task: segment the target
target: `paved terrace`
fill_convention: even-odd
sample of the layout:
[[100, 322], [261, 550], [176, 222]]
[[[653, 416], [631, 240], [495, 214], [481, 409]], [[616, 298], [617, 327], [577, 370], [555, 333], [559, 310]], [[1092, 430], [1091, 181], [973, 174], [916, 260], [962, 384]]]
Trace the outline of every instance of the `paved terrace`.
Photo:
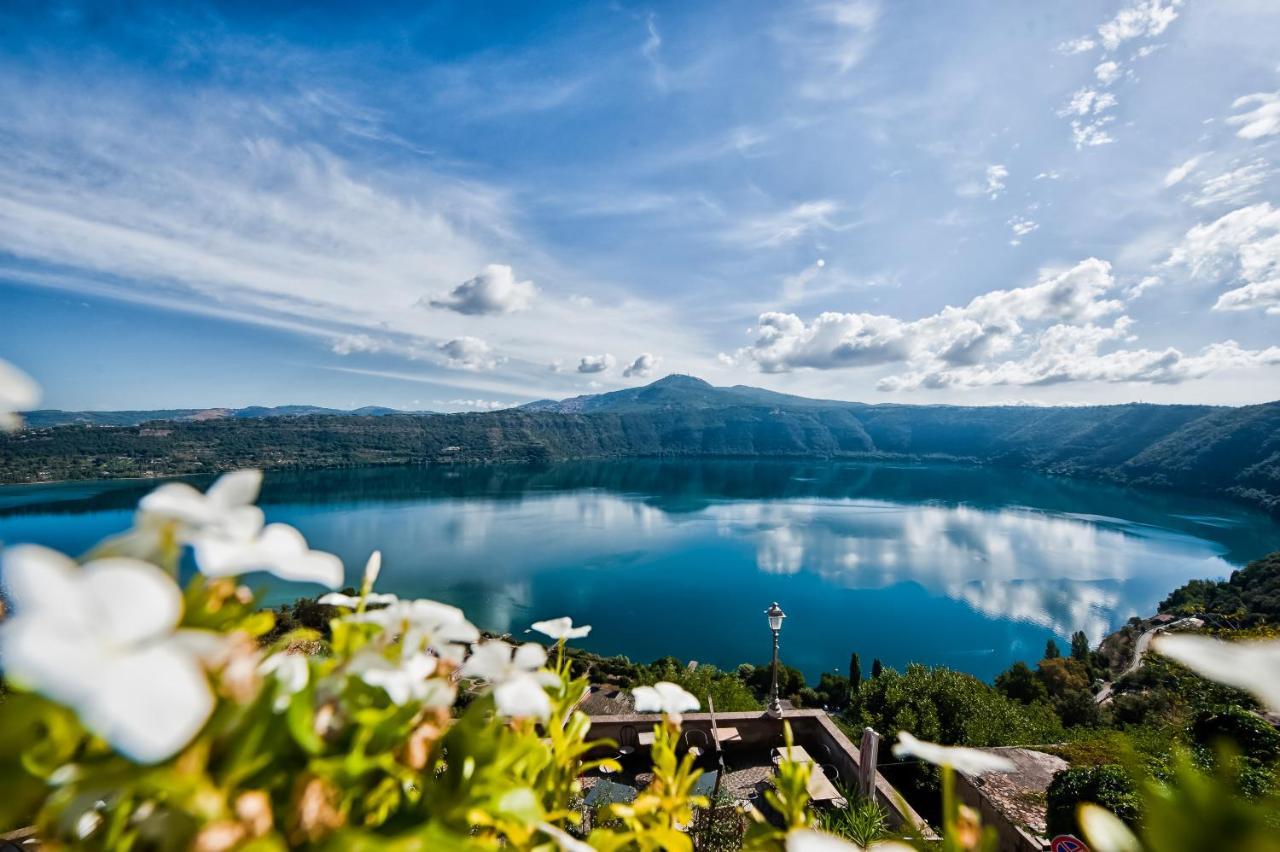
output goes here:
[[[823, 710], [786, 710], [781, 720], [758, 712], [715, 713], [716, 724], [721, 730], [734, 727], [739, 735], [734, 740], [723, 744], [726, 767], [725, 777], [721, 781], [721, 790], [740, 803], [754, 803], [775, 771], [771, 750], [784, 745], [783, 720], [790, 723], [796, 745], [804, 748], [824, 767], [832, 782], [844, 788], [857, 789], [859, 773], [859, 748], [841, 731]], [[611, 709], [608, 699], [592, 702], [589, 697], [582, 707], [591, 717], [590, 737], [618, 740], [622, 729], [628, 726], [647, 732], [662, 719], [660, 715], [627, 713], [596, 715], [592, 710]], [[915, 829], [927, 837], [934, 835], [930, 827], [877, 770], [875, 777], [875, 799], [887, 811], [892, 828]], [[683, 715], [683, 731], [704, 731], [710, 743], [712, 734], [711, 713], [690, 713]], [[641, 787], [649, 780], [644, 765], [624, 766], [624, 773], [612, 779]], [[586, 778], [583, 785], [588, 791], [599, 779]]]

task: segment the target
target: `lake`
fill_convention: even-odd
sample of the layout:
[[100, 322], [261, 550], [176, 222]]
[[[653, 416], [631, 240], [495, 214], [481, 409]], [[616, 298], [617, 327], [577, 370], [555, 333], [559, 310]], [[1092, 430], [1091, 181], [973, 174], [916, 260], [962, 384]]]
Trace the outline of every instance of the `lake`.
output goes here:
[[[341, 555], [354, 585], [371, 549], [385, 553], [379, 589], [460, 605], [480, 627], [521, 637], [532, 620], [565, 615], [595, 627], [584, 647], [646, 661], [668, 654], [725, 667], [768, 660], [771, 644], [763, 611], [776, 599], [788, 615], [782, 633], [782, 658], [814, 679], [823, 670], [845, 671], [851, 650], [899, 669], [912, 661], [950, 666], [989, 679], [1015, 659], [1038, 660], [1049, 637], [1065, 643], [1080, 628], [1095, 642], [1134, 615], [1149, 615], [1170, 590], [1193, 577], [1217, 577], [1280, 546], [1280, 526], [1264, 514], [1230, 503], [1046, 477], [1018, 471], [947, 466], [757, 460], [578, 462], [546, 466], [392, 467], [268, 474], [261, 501], [269, 520], [291, 523], [303, 531], [313, 547]], [[133, 480], [1, 487], [0, 542], [39, 542], [74, 554], [129, 525], [134, 504], [156, 483]], [[281, 601], [315, 589], [268, 583], [268, 601]]]

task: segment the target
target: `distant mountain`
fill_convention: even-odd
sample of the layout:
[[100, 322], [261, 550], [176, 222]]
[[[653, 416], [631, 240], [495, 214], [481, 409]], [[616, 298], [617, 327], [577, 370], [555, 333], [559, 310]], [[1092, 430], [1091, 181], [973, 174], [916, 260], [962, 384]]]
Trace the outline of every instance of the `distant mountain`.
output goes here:
[[67, 411], [52, 409], [37, 410], [25, 413], [22, 417], [29, 428], [41, 428], [68, 425], [116, 426], [134, 426], [153, 421], [199, 421], [228, 418], [241, 419], [327, 415], [380, 416], [405, 413], [396, 409], [374, 406], [367, 406], [351, 411], [307, 405], [286, 405], [273, 407], [253, 406], [238, 409], [224, 408], [105, 411]]
[[717, 388], [701, 379], [686, 375], [674, 374], [645, 386], [600, 394], [579, 396], [560, 401], [540, 400], [519, 407], [523, 410], [560, 413], [624, 412], [721, 408], [739, 405], [782, 405], [794, 407], [810, 407], [848, 406], [854, 403], [813, 399], [744, 386]]
[[[0, 438], [0, 481], [26, 481], [209, 472], [243, 466], [290, 468], [408, 463], [527, 462], [636, 457], [766, 457], [934, 460], [1012, 468], [1236, 498], [1280, 513], [1280, 402], [1244, 407], [1139, 404], [1075, 407], [898, 405], [816, 400], [742, 386], [718, 388], [690, 376], [671, 376], [642, 387], [557, 401], [541, 401], [506, 411], [459, 414], [407, 414], [381, 409], [341, 412], [303, 407], [167, 412], [116, 412], [100, 429], [36, 428]], [[159, 419], [171, 422], [139, 429], [138, 423]], [[32, 415], [30, 425], [45, 428], [49, 421]]]

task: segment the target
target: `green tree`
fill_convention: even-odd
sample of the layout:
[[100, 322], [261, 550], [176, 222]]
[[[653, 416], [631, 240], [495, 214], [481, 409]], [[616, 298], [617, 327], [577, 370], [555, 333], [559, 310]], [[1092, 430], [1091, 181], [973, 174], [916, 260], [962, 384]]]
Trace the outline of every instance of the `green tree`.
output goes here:
[[861, 675], [860, 658], [857, 652], [852, 652], [850, 658], [848, 675], [849, 687], [851, 692], [856, 692], [861, 684]]
[[880, 677], [883, 671], [883, 667], [879, 658], [873, 658], [873, 662], [871, 670], [871, 677], [875, 679]]
[[1141, 814], [1141, 800], [1133, 782], [1122, 766], [1112, 765], [1068, 768], [1057, 773], [1046, 790], [1048, 835], [1073, 834], [1079, 837], [1084, 836], [1076, 820], [1077, 806], [1082, 802], [1092, 802], [1105, 807], [1126, 823], [1136, 824]]
[[[991, 686], [970, 675], [948, 669], [912, 664], [901, 674], [890, 669], [862, 685], [860, 716], [852, 721], [888, 732], [906, 730], [923, 739], [950, 745], [993, 746], [1056, 741], [1062, 734], [1061, 726], [1051, 709], [1042, 704], [1027, 706], [1008, 698]], [[912, 782], [923, 789], [934, 789], [937, 776], [933, 770], [921, 767], [912, 775]]]
[[1025, 662], [1017, 661], [995, 678], [995, 687], [1004, 695], [1023, 704], [1028, 704], [1048, 698], [1044, 685], [1035, 672]]
[[1048, 639], [1046, 646], [1044, 656], [1045, 659], [1054, 659], [1062, 657], [1058, 644], [1052, 639]]
[[1083, 631], [1076, 631], [1072, 637], [1070, 654], [1071, 658], [1086, 664], [1089, 662], [1090, 652], [1089, 640]]

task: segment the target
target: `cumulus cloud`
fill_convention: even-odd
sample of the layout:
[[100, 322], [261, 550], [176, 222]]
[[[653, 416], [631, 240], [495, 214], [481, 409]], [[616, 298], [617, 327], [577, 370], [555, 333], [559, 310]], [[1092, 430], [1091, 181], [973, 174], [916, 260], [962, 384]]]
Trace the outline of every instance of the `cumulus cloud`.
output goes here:
[[612, 354], [606, 353], [602, 355], [590, 355], [582, 357], [576, 369], [578, 373], [587, 374], [592, 374], [605, 372], [613, 368], [616, 364], [616, 360]]
[[1276, 173], [1265, 160], [1260, 159], [1209, 178], [1202, 183], [1199, 192], [1188, 198], [1194, 206], [1210, 206], [1220, 204], [1241, 204], [1256, 194], [1259, 189]]
[[934, 315], [910, 323], [888, 315], [826, 312], [807, 324], [794, 314], [771, 312], [759, 316], [757, 341], [740, 353], [765, 372], [776, 373], [802, 368], [827, 369], [875, 365], [916, 360], [937, 360], [954, 364], [974, 363], [1011, 349], [1027, 324], [1054, 320], [1073, 321], [1089, 320], [1120, 310], [1121, 302], [1102, 298], [1113, 282], [1109, 263], [1091, 258], [1066, 271], [1045, 275], [1035, 286], [985, 293], [963, 307], [948, 307]]
[[1178, 10], [1183, 4], [1183, 0], [1139, 0], [1119, 11], [1115, 17], [1098, 27], [1097, 31], [1103, 45], [1108, 51], [1113, 51], [1125, 42], [1137, 38], [1160, 36], [1178, 16]]
[[1240, 128], [1237, 132], [1237, 136], [1247, 139], [1255, 139], [1280, 134], [1280, 91], [1268, 93], [1256, 93], [1237, 98], [1232, 105], [1233, 109], [1245, 111], [1227, 118], [1227, 123]]
[[474, 277], [456, 286], [445, 297], [438, 299], [424, 298], [419, 304], [431, 307], [451, 310], [468, 315], [504, 314], [525, 310], [531, 306], [537, 290], [531, 281], [517, 281], [510, 266], [502, 264], [489, 264]]
[[988, 365], [916, 371], [883, 379], [878, 386], [889, 391], [925, 388], [1046, 385], [1069, 382], [1148, 383], [1173, 384], [1203, 377], [1219, 370], [1250, 368], [1280, 364], [1280, 346], [1254, 351], [1243, 349], [1233, 340], [1212, 344], [1195, 355], [1186, 355], [1172, 346], [1163, 350], [1121, 349], [1103, 353], [1098, 350], [1106, 343], [1131, 339], [1129, 317], [1119, 317], [1110, 327], [1091, 324], [1076, 326], [1059, 324], [1050, 327], [1038, 336], [1035, 349], [1025, 358]]
[[1113, 60], [1109, 60], [1099, 63], [1094, 69], [1095, 77], [1101, 85], [1107, 86], [1119, 79], [1122, 73], [1122, 68], [1120, 64]]
[[1267, 201], [1233, 210], [1212, 222], [1192, 227], [1171, 253], [1165, 265], [1185, 268], [1195, 278], [1234, 286], [1222, 293], [1214, 306], [1214, 310], [1263, 310], [1271, 314], [1280, 314], [1280, 211]]
[[994, 164], [988, 166], [986, 170], [986, 192], [989, 198], [994, 200], [1000, 196], [1005, 190], [1005, 181], [1009, 174], [1007, 167], [1001, 164]]
[[333, 340], [331, 344], [331, 351], [340, 355], [347, 355], [355, 353], [375, 353], [380, 351], [385, 347], [385, 342], [366, 334], [359, 333], [343, 335]]
[[439, 351], [445, 355], [451, 367], [474, 370], [489, 370], [497, 366], [500, 360], [493, 355], [491, 348], [485, 341], [475, 337], [465, 336], [447, 341], [438, 346]]
[[1199, 155], [1190, 158], [1181, 164], [1169, 170], [1166, 174], [1163, 180], [1163, 185], [1167, 188], [1176, 185], [1184, 180], [1195, 168], [1203, 157]]
[[[912, 322], [885, 315], [827, 312], [807, 324], [794, 314], [773, 312], [760, 316], [757, 341], [738, 353], [739, 360], [754, 362], [762, 372], [778, 373], [799, 369], [832, 369], [901, 364], [906, 370], [880, 379], [878, 389], [888, 391], [1007, 385], [1048, 385], [1067, 382], [1179, 383], [1222, 370], [1252, 368], [1280, 364], [1280, 346], [1248, 351], [1232, 340], [1212, 344], [1191, 355], [1172, 347], [1160, 350], [1133, 347], [1133, 320], [1121, 314], [1124, 302], [1109, 297], [1116, 284], [1109, 264], [1093, 257], [1065, 270], [1044, 273], [1035, 285], [985, 293], [961, 307], [951, 307]], [[1144, 281], [1129, 297], [1153, 282]]]
[[623, 370], [623, 376], [627, 378], [635, 377], [644, 378], [651, 376], [659, 366], [661, 359], [647, 352], [641, 354], [628, 366]]

